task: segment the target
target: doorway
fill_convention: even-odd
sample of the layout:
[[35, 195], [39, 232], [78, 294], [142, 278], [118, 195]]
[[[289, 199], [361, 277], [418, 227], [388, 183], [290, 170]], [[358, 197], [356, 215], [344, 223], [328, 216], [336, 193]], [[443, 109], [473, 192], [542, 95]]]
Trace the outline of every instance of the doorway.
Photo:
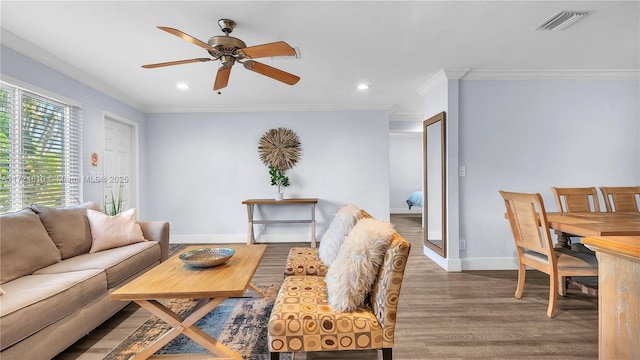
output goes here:
[[138, 147], [137, 136], [138, 130], [137, 123], [117, 116], [112, 114], [104, 114], [104, 148], [103, 175], [102, 179], [104, 186], [103, 190], [104, 192], [105, 203], [110, 203], [112, 198], [122, 203], [121, 209], [125, 210], [136, 207], [138, 203], [137, 168], [138, 170]]

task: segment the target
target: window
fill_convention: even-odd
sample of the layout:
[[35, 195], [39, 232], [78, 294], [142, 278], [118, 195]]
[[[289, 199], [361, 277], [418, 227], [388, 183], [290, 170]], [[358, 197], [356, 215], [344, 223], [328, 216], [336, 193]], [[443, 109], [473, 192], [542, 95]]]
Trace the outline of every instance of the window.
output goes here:
[[70, 105], [4, 82], [0, 82], [0, 212], [17, 211], [35, 203], [48, 206], [66, 206], [80, 202], [81, 177], [81, 161], [80, 157], [81, 137], [81, 112], [78, 106]]

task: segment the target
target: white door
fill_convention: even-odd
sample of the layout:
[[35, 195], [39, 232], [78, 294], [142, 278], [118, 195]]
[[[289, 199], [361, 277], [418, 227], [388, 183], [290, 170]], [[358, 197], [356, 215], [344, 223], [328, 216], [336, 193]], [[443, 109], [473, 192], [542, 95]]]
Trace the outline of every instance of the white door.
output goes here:
[[118, 119], [112, 116], [106, 115], [104, 121], [104, 148], [103, 175], [105, 203], [107, 206], [107, 212], [111, 211], [109, 206], [112, 202], [112, 195], [116, 202], [121, 201], [121, 211], [136, 207], [136, 191], [137, 187], [136, 170], [137, 166], [136, 159], [137, 148], [136, 135], [137, 128], [134, 123], [123, 119]]

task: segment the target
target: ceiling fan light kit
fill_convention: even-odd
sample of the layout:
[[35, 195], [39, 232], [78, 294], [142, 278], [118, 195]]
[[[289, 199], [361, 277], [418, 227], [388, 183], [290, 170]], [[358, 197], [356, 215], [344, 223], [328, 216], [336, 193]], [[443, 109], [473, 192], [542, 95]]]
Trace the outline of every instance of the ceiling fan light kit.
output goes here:
[[212, 58], [198, 58], [151, 64], [143, 65], [142, 68], [153, 68], [216, 60], [220, 61], [221, 65], [218, 70], [214, 82], [213, 91], [227, 87], [231, 69], [236, 62], [242, 63], [244, 68], [290, 85], [296, 84], [300, 79], [299, 77], [281, 70], [256, 61], [251, 59], [266, 57], [291, 56], [297, 55], [295, 49], [283, 41], [247, 47], [244, 41], [229, 35], [237, 24], [231, 19], [219, 19], [218, 24], [224, 35], [211, 37], [206, 43], [179, 30], [168, 27], [158, 26], [158, 28], [205, 49]]

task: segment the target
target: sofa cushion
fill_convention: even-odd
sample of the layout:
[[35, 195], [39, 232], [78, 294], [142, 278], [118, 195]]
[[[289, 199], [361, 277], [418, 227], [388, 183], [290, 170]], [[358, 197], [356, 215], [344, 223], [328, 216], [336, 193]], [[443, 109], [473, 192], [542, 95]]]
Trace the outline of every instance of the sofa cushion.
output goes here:
[[268, 324], [268, 342], [270, 351], [279, 352], [348, 350], [383, 348], [383, 329], [369, 307], [363, 305], [350, 312], [337, 313], [328, 305], [325, 278], [317, 276], [290, 276], [285, 278], [274, 304]]
[[326, 277], [327, 290], [329, 297], [329, 303], [336, 311], [353, 311], [359, 306], [363, 304], [375, 281], [394, 232], [393, 224], [370, 218], [359, 220], [345, 240], [336, 259], [328, 269]]
[[131, 276], [148, 267], [159, 262], [160, 256], [160, 247], [157, 241], [146, 241], [138, 243], [94, 253], [88, 253], [70, 258], [58, 263], [39, 270], [34, 274], [52, 274], [94, 269], [104, 270], [106, 274], [107, 284], [107, 288], [111, 289], [126, 280]]
[[92, 242], [91, 231], [89, 223], [86, 215], [87, 209], [99, 210], [98, 204], [92, 202], [88, 202], [79, 205], [62, 208], [56, 208], [39, 205], [32, 205], [31, 208], [39, 217], [44, 226], [60, 252], [62, 259], [89, 252]]
[[37, 215], [28, 208], [18, 212], [0, 214], [0, 284], [10, 281], [25, 275], [29, 275], [37, 270], [61, 260], [61, 255]]
[[107, 292], [105, 276], [103, 271], [95, 269], [59, 274], [29, 275], [18, 278], [3, 285], [7, 292], [1, 299], [0, 316], [2, 327], [0, 334], [0, 343], [3, 350], [72, 313]]
[[362, 216], [361, 211], [353, 205], [348, 204], [339, 209], [332, 220], [327, 231], [323, 236], [318, 247], [318, 256], [321, 261], [328, 266], [330, 266], [337, 256], [345, 237], [351, 230], [355, 224]]
[[114, 216], [110, 216], [98, 211], [87, 209], [87, 215], [91, 228], [92, 238], [91, 253], [144, 241], [148, 241], [144, 237], [136, 218], [136, 209], [130, 209]]

